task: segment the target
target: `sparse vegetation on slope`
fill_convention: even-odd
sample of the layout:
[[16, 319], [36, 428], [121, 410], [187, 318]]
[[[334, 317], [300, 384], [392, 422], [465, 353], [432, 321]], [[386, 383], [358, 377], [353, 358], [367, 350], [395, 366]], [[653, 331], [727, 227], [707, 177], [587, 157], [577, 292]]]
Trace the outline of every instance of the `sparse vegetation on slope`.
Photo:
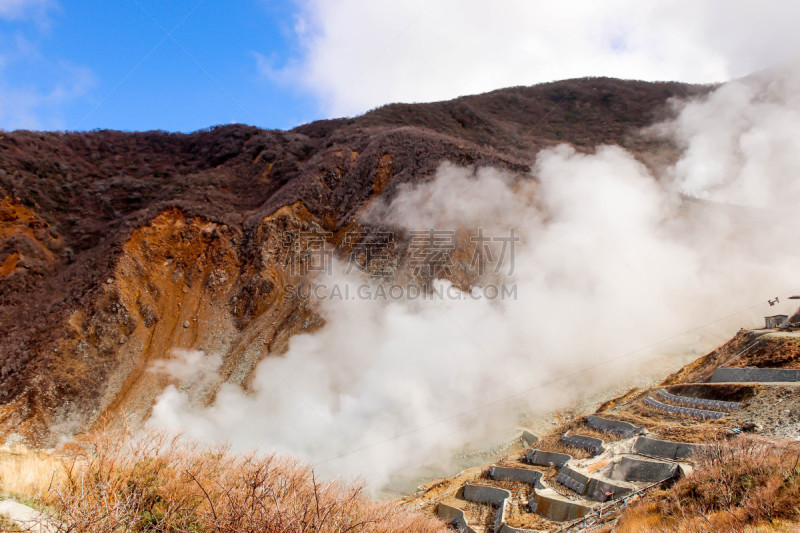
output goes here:
[[655, 492], [622, 515], [615, 530], [622, 533], [657, 532], [737, 532], [760, 526], [773, 525], [780, 528], [781, 521], [795, 521], [800, 515], [800, 443], [779, 443], [743, 436], [730, 441], [720, 441], [709, 446], [705, 453], [700, 457], [695, 471], [668, 490]]
[[[573, 530], [636, 533], [704, 532], [771, 533], [800, 531], [800, 443], [797, 439], [798, 388], [796, 383], [704, 383], [719, 365], [727, 364], [755, 349], [764, 332], [760, 330], [740, 330], [730, 341], [665, 378], [657, 387], [642, 389], [636, 388], [603, 403], [594, 415], [608, 422], [622, 421], [647, 431], [633, 441], [611, 431], [603, 432], [578, 412], [556, 412], [552, 429], [543, 434], [530, 450], [512, 453], [493, 465], [466, 471], [453, 478], [432, 482], [404, 500], [436, 513], [440, 502], [466, 510], [469, 524], [479, 524], [487, 509], [462, 497], [464, 483], [483, 484], [512, 491], [512, 505], [520, 514], [505, 516], [510, 526], [552, 531]], [[531, 450], [569, 454], [565, 467], [580, 475], [609, 482], [644, 482], [637, 472], [627, 479], [625, 461], [662, 462], [681, 467], [680, 477], [657, 477], [662, 480], [632, 498], [618, 497], [617, 505], [587, 497], [586, 484], [565, 473], [556, 456], [530, 457]], [[735, 402], [720, 420], [663, 412], [646, 406], [645, 399], [658, 396], [658, 390], [686, 399]], [[791, 334], [783, 332], [764, 337], [764, 357], [752, 357], [749, 364], [769, 368], [769, 364], [783, 364], [794, 356], [797, 339]], [[530, 493], [537, 494], [545, 501], [557, 493], [567, 501], [594, 508], [595, 512], [574, 520], [548, 514], [550, 509], [530, 504]], [[515, 482], [499, 481], [491, 473], [494, 466], [539, 471], [541, 488], [519, 477]], [[561, 439], [567, 432], [603, 440], [605, 452], [592, 456], [586, 449], [567, 447]]]
[[[525, 176], [539, 149], [567, 141], [585, 152], [600, 144], [618, 144], [652, 165], [672, 159], [676, 147], [636, 134], [641, 128], [669, 115], [668, 101], [708, 92], [709, 87], [592, 78], [501, 90], [451, 101], [417, 105], [390, 105], [353, 119], [318, 121], [282, 133], [237, 124], [191, 133], [93, 131], [88, 133], [0, 132], [0, 326], [0, 442], [52, 447], [60, 436], [52, 427], [85, 432], [103, 415], [126, 411], [144, 418], [161, 384], [141, 379], [141, 371], [152, 358], [165, 357], [172, 348], [213, 350], [226, 354], [226, 363], [208, 397], [224, 382], [247, 387], [248, 377], [259, 360], [283, 350], [289, 337], [316, 324], [315, 318], [283, 294], [286, 276], [275, 260], [281, 233], [293, 238], [313, 227], [344, 257], [354, 251], [343, 236], [349, 228], [378, 233], [379, 227], [359, 227], [361, 210], [377, 195], [390, 200], [403, 184], [420, 182], [430, 177], [444, 160], [459, 166], [490, 166]], [[391, 250], [392, 260], [402, 260], [402, 250]]]
[[259, 454], [237, 455], [225, 447], [203, 448], [177, 438], [154, 432], [135, 438], [116, 432], [102, 432], [69, 447], [70, 452], [63, 456], [61, 465], [30, 486], [40, 488], [34, 497], [56, 517], [63, 532], [86, 533], [127, 531], [172, 532], [265, 533], [318, 532], [323, 533], [366, 532], [387, 533], [412, 531], [421, 533], [445, 531], [443, 523], [433, 518], [401, 509], [397, 503], [371, 501], [359, 484], [319, 480], [309, 466], [290, 458]]

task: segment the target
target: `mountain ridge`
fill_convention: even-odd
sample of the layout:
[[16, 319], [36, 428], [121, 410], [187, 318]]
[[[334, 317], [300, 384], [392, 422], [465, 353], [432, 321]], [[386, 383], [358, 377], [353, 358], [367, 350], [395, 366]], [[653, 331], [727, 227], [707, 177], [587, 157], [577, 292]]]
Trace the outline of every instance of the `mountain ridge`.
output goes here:
[[[214, 388], [227, 381], [245, 387], [257, 361], [271, 353], [282, 353], [291, 334], [320, 327], [320, 318], [301, 303], [288, 301], [282, 288], [291, 280], [283, 238], [310, 232], [326, 235], [342, 256], [352, 252], [342, 240], [343, 232], [360, 226], [359, 214], [374, 197], [391, 198], [402, 184], [426, 180], [444, 160], [460, 166], [495, 166], [522, 177], [540, 149], [566, 142], [585, 152], [600, 144], [620, 144], [651, 166], [671, 157], [673, 146], [638, 134], [642, 128], [670, 116], [669, 101], [704, 94], [710, 87], [591, 78], [507, 89], [430, 104], [390, 104], [355, 118], [318, 121], [283, 132], [235, 124], [191, 133], [93, 131], [88, 133], [0, 132], [0, 322], [5, 333], [0, 340], [0, 441], [11, 437], [31, 443], [48, 443], [57, 438], [51, 427], [68, 433], [85, 430], [103, 417], [133, 410], [141, 421], [164, 379], [142, 379], [148, 362], [165, 357], [171, 348], [193, 348], [224, 353], [223, 374], [207, 391], [197, 391], [198, 401], [213, 402]], [[130, 406], [120, 395], [136, 399]]]

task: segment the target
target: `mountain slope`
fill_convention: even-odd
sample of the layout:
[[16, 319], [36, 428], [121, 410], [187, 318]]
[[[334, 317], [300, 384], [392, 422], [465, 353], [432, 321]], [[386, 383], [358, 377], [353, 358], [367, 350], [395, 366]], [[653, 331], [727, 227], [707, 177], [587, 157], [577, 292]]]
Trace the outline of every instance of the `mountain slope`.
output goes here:
[[0, 133], [0, 381], [0, 438], [46, 444], [62, 433], [81, 432], [106, 415], [131, 414], [136, 421], [147, 416], [154, 397], [170, 380], [147, 371], [151, 362], [165, 357], [172, 348], [191, 348], [224, 355], [220, 373], [213, 382], [200, 384], [191, 392], [198, 402], [211, 402], [220, 383], [229, 382], [246, 387], [255, 364], [268, 354], [282, 352], [290, 335], [319, 327], [321, 319], [299, 301], [289, 299], [284, 287], [304, 276], [290, 266], [303, 263], [305, 255], [295, 244], [309, 235], [319, 235], [345, 255], [352, 252], [342, 233], [357, 227], [361, 210], [375, 196], [392, 197], [400, 184], [427, 179], [443, 160], [460, 165], [492, 165], [522, 175], [541, 148], [566, 141], [585, 151], [601, 143], [623, 145], [650, 165], [671, 157], [671, 147], [643, 138], [637, 131], [669, 114], [668, 100], [704, 93], [708, 88], [672, 83], [649, 83], [598, 78], [507, 89], [441, 103], [385, 106], [357, 118], [319, 121], [287, 131], [270, 131], [243, 125], [223, 126], [190, 134], [116, 132], [60, 133], [20, 132]]

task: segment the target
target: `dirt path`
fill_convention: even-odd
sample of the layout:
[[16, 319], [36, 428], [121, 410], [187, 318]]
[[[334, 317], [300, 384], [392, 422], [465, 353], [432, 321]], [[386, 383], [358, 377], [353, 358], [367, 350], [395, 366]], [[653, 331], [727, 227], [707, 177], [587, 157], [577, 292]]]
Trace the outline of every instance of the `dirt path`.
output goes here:
[[21, 527], [24, 531], [32, 533], [57, 533], [59, 530], [58, 525], [52, 519], [30, 507], [11, 500], [0, 500], [0, 515], [15, 523]]

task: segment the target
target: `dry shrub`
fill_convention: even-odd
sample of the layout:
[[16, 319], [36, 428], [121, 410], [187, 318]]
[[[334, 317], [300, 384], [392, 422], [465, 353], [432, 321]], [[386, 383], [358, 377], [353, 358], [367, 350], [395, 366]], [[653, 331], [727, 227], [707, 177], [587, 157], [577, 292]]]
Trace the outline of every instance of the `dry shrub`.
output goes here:
[[319, 481], [310, 467], [296, 460], [272, 455], [240, 455], [231, 453], [227, 447], [204, 448], [161, 433], [149, 433], [135, 439], [121, 433], [105, 432], [91, 437], [83, 443], [82, 450], [66, 461], [64, 481], [43, 494], [43, 498], [60, 523], [58, 533], [153, 532], [285, 533], [304, 532], [336, 533], [353, 532], [445, 532], [443, 523], [430, 517], [403, 509], [395, 502], [377, 502], [369, 499], [360, 485], [333, 481]]
[[1, 516], [0, 517], [0, 532], [7, 533], [26, 533], [15, 523]]
[[764, 524], [798, 520], [800, 514], [800, 443], [794, 442], [777, 443], [746, 436], [741, 436], [731, 441], [718, 441], [709, 445], [703, 454], [698, 457], [695, 471], [669, 490], [652, 494], [641, 503], [625, 512], [618, 523], [618, 531], [669, 531], [702, 532], [747, 531]]

